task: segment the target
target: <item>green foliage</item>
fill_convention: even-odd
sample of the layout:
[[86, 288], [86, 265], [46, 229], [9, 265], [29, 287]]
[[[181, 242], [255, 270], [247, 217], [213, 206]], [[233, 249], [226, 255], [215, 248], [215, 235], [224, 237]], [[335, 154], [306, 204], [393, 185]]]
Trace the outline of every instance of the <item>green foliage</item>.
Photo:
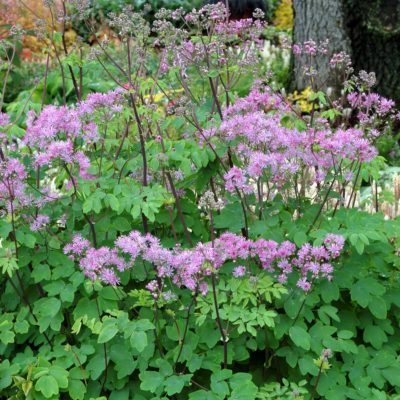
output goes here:
[[[116, 398], [129, 398], [134, 395], [144, 399], [177, 397], [195, 399], [265, 399], [269, 398], [306, 399], [316, 382], [320, 365], [319, 356], [324, 348], [332, 349], [333, 356], [319, 378], [317, 393], [325, 399], [390, 399], [387, 390], [400, 390], [398, 359], [398, 329], [399, 301], [398, 259], [392, 257], [394, 240], [399, 237], [400, 225], [394, 221], [385, 221], [381, 215], [368, 215], [355, 210], [339, 210], [335, 219], [323, 219], [320, 229], [312, 232], [310, 237], [317, 241], [327, 231], [337, 231], [349, 239], [349, 247], [331, 282], [319, 283], [308, 296], [296, 289], [287, 290], [267, 276], [231, 278], [232, 265], [225, 266], [216, 287], [220, 316], [228, 325], [228, 369], [221, 369], [223, 358], [221, 335], [215, 322], [216, 315], [212, 292], [197, 298], [193, 313], [187, 314], [188, 293], [180, 293], [183, 303], [156, 301], [145, 291], [105, 287], [86, 283], [70, 261], [55, 249], [49, 253], [29, 247], [21, 247], [20, 276], [30, 297], [32, 315], [25, 303], [17, 302], [9, 280], [16, 282], [15, 271], [8, 278], [1, 299], [3, 312], [0, 322], [1, 349], [4, 359], [0, 365], [0, 386], [4, 394], [12, 398], [53, 399], [66, 395], [73, 399], [86, 399], [100, 397], [103, 387]], [[274, 235], [293, 235], [299, 244], [310, 238], [303, 230], [304, 219], [289, 223], [278, 213]], [[128, 228], [120, 217], [119, 223], [108, 222], [105, 228], [111, 236]], [[106, 202], [102, 198], [99, 213], [120, 213], [119, 209]], [[132, 289], [142, 280], [138, 271], [132, 271]], [[266, 237], [271, 235], [266, 224], [264, 229], [258, 228], [259, 234]], [[42, 239], [35, 234], [35, 241], [40, 244]]]

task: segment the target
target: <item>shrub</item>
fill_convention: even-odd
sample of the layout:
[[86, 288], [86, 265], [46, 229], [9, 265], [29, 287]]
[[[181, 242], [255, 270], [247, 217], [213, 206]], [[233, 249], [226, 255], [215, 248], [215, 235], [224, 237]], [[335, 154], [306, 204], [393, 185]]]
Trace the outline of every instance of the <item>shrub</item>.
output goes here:
[[282, 0], [276, 9], [273, 21], [275, 26], [280, 29], [284, 29], [289, 30], [293, 28], [293, 7], [292, 0]]
[[[337, 104], [318, 88], [317, 75], [312, 64], [306, 72], [312, 77], [311, 114], [299, 114], [281, 93], [275, 91], [257, 76], [264, 25], [257, 19], [227, 21], [224, 6], [217, 5], [190, 12], [160, 10], [151, 29], [142, 14], [126, 10], [109, 21], [120, 37], [122, 52], [115, 55], [103, 41], [90, 53], [116, 86], [112, 91], [85, 95], [82, 70], [89, 61], [68, 50], [60, 69], [63, 80], [61, 105], [41, 103], [26, 115], [20, 128], [4, 113], [0, 114], [1, 137], [0, 204], [4, 217], [0, 222], [1, 244], [0, 390], [6, 398], [57, 399], [267, 399], [271, 398], [382, 399], [395, 398], [400, 388], [398, 360], [399, 271], [399, 220], [386, 220], [382, 214], [371, 215], [353, 207], [359, 187], [380, 169], [374, 142], [397, 118], [391, 101], [371, 93], [366, 75], [354, 76], [345, 54], [334, 55], [331, 67], [343, 69], [348, 91]], [[310, 42], [292, 47], [296, 56], [305, 53], [311, 58], [326, 47]], [[69, 78], [77, 103], [67, 105], [65, 78]], [[253, 74], [254, 81], [247, 93], [240, 77]], [[176, 20], [184, 20], [188, 27], [176, 27]]]

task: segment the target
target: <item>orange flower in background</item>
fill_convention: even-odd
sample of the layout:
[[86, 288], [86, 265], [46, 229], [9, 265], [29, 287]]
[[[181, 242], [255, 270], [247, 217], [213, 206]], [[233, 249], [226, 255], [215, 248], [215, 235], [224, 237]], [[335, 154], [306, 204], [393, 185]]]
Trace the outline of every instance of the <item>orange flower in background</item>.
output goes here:
[[22, 52], [21, 53], [21, 58], [24, 60], [31, 60], [32, 58], [32, 51], [28, 48], [23, 48]]
[[0, 0], [0, 40], [8, 35], [8, 31], [5, 26], [6, 25], [10, 25], [14, 23], [17, 19], [17, 16], [15, 4], [15, 0]]
[[[22, 27], [24, 31], [31, 31], [37, 29], [37, 21], [41, 21], [41, 29], [49, 33], [52, 28], [52, 21], [51, 14], [48, 8], [44, 5], [42, 1], [36, 0], [0, 0], [0, 26], [9, 25], [1, 29], [0, 27], [0, 38], [8, 36], [8, 26], [13, 25], [18, 25]], [[37, 37], [28, 33], [23, 36], [23, 49], [21, 55], [23, 59], [41, 58], [43, 48], [49, 44], [48, 39], [44, 38], [40, 39]], [[77, 35], [73, 30], [68, 29], [65, 34], [67, 45], [74, 42]], [[54, 5], [58, 10], [61, 2], [56, 0]], [[59, 30], [59, 23], [55, 20], [56, 30]]]

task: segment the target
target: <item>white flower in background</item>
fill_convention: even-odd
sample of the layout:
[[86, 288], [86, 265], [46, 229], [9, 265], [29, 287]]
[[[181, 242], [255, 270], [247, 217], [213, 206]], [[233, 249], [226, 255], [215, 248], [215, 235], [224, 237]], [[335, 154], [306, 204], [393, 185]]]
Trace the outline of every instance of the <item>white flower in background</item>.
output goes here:
[[283, 48], [279, 46], [275, 46], [269, 39], [264, 42], [264, 47], [261, 53], [264, 60], [268, 69], [272, 69], [273, 64], [279, 60], [281, 60], [284, 68], [288, 68], [290, 63], [290, 50], [286, 48]]

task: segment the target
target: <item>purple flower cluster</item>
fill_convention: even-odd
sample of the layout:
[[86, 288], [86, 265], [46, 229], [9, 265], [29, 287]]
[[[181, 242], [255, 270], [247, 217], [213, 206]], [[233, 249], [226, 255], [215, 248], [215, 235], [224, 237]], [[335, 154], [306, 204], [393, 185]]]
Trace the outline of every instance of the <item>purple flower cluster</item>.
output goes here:
[[49, 202], [56, 199], [58, 197], [51, 190], [45, 187], [40, 190], [44, 195], [38, 198], [29, 193], [29, 187], [26, 181], [28, 175], [24, 166], [18, 158], [7, 157], [4, 161], [0, 162], [0, 205], [4, 205], [8, 213], [13, 213], [25, 207], [34, 205], [40, 207]]
[[376, 93], [372, 93], [352, 92], [347, 95], [347, 99], [349, 102], [352, 108], [358, 110], [358, 118], [360, 122], [364, 124], [369, 123], [373, 123], [376, 116], [383, 117], [381, 116], [386, 116], [394, 110], [395, 105], [394, 101], [386, 98]]
[[[309, 244], [305, 244], [301, 247], [293, 261], [293, 265], [298, 266], [301, 276], [296, 285], [307, 292], [311, 289], [312, 283], [316, 279], [321, 278], [325, 278], [330, 281], [332, 278], [333, 268], [331, 261], [339, 256], [344, 246], [344, 238], [338, 235], [330, 234], [325, 238], [323, 246], [312, 246]], [[286, 276], [282, 275], [279, 280], [282, 282], [286, 282]]]
[[50, 219], [48, 215], [45, 215], [39, 214], [31, 224], [30, 227], [31, 231], [38, 231], [49, 223]]
[[377, 155], [377, 151], [362, 131], [354, 128], [333, 130], [321, 123], [314, 128], [310, 128], [300, 131], [294, 128], [284, 126], [282, 122], [282, 113], [289, 112], [289, 106], [277, 95], [271, 94], [268, 88], [266, 90], [254, 89], [249, 96], [239, 100], [224, 111], [224, 118], [219, 129], [211, 129], [205, 132], [205, 136], [209, 137], [214, 136], [230, 145], [236, 156], [239, 163], [225, 174], [226, 189], [232, 193], [236, 188], [249, 192], [251, 183], [256, 181], [260, 178], [265, 178], [271, 183], [275, 183], [278, 188], [294, 181], [295, 174], [306, 169], [318, 171], [317, 180], [323, 179], [329, 172], [333, 172], [343, 160], [363, 162], [369, 161]]
[[92, 93], [88, 95], [85, 101], [81, 102], [78, 106], [77, 110], [80, 116], [89, 116], [101, 107], [113, 113], [121, 112], [122, 108], [121, 104], [123, 89], [115, 89], [117, 90], [110, 91], [106, 93]]
[[232, 167], [224, 176], [225, 182], [225, 186], [228, 191], [232, 193], [237, 189], [241, 190], [245, 193], [252, 193], [253, 190], [251, 186], [247, 183], [247, 179], [241, 169], [237, 167]]
[[[144, 235], [137, 231], [132, 231], [129, 235], [121, 236], [115, 241], [115, 248], [102, 247], [98, 249], [91, 247], [90, 243], [79, 235], [75, 236], [71, 244], [65, 246], [64, 252], [74, 259], [79, 259], [79, 265], [87, 277], [93, 280], [99, 280], [106, 284], [117, 285], [119, 280], [116, 272], [125, 270], [132, 267], [137, 259], [147, 261], [155, 267], [160, 281], [169, 280], [178, 287], [185, 287], [193, 291], [207, 292], [207, 285], [206, 278], [223, 266], [225, 262], [253, 261], [267, 271], [279, 275], [278, 279], [281, 283], [285, 283], [289, 274], [296, 270], [301, 275], [297, 285], [306, 291], [310, 290], [312, 282], [319, 278], [331, 279], [333, 270], [331, 261], [339, 256], [344, 246], [344, 239], [340, 236], [331, 234], [327, 236], [322, 246], [312, 246], [306, 243], [297, 253], [295, 244], [288, 241], [279, 244], [272, 240], [259, 239], [254, 241], [228, 232], [223, 234], [212, 243], [199, 243], [192, 249], [183, 249], [178, 246], [172, 249], [168, 249], [162, 246], [159, 240], [150, 234]], [[233, 276], [240, 277], [246, 275], [246, 269], [242, 264], [233, 269]], [[155, 291], [160, 288], [155, 280], [149, 283], [148, 290]]]
[[75, 139], [80, 138], [87, 144], [94, 143], [99, 140], [99, 136], [97, 126], [94, 120], [96, 115], [95, 110], [102, 110], [104, 118], [109, 119], [115, 113], [121, 110], [122, 93], [119, 89], [106, 93], [95, 93], [88, 95], [87, 99], [76, 106], [71, 108], [64, 106], [59, 107], [51, 105], [46, 106], [41, 113], [37, 116], [31, 111], [28, 116], [26, 133], [23, 139], [23, 143], [33, 149], [37, 149], [34, 162], [37, 167], [50, 165], [53, 160], [58, 159], [63, 161], [67, 164], [77, 164], [79, 169], [80, 176], [85, 179], [90, 179], [91, 177], [87, 170], [90, 165], [90, 159], [81, 151], [76, 151]]
[[[186, 14], [180, 12], [170, 12], [163, 10], [159, 12], [153, 28], [159, 35], [158, 44], [162, 42], [165, 50], [160, 63], [160, 70], [163, 74], [168, 71], [170, 67], [178, 68], [183, 77], [187, 77], [186, 71], [190, 66], [194, 66], [202, 73], [206, 75], [228, 65], [235, 65], [239, 67], [252, 66], [257, 64], [258, 51], [257, 47], [262, 44], [261, 36], [264, 29], [264, 24], [261, 20], [252, 18], [237, 20], [229, 20], [224, 3], [219, 3], [214, 5], [207, 5], [198, 10], [194, 10]], [[192, 39], [191, 28], [202, 31], [208, 31], [208, 40], [197, 41]], [[181, 29], [175, 28], [171, 20], [182, 19], [188, 29]], [[236, 40], [240, 36], [240, 41]]]
[[299, 56], [303, 54], [309, 56], [315, 56], [319, 53], [324, 55], [328, 53], [328, 50], [329, 40], [321, 41], [323, 42], [318, 43], [311, 39], [307, 41], [306, 41], [302, 44], [294, 44], [292, 47], [293, 54], [296, 56]]
[[216, 24], [215, 28], [215, 32], [220, 35], [231, 36], [242, 36], [245, 34], [249, 34], [254, 40], [258, 40], [260, 33], [263, 30], [264, 26], [263, 22], [259, 20], [254, 20], [251, 18], [247, 18], [238, 20], [220, 21]]
[[238, 266], [234, 268], [233, 272], [233, 276], [237, 278], [242, 277], [246, 274], [246, 267], [244, 266]]
[[73, 254], [77, 256], [81, 256], [85, 251], [91, 247], [90, 241], [86, 239], [80, 234], [76, 234], [73, 238], [72, 242], [68, 244], [64, 247], [64, 253], [67, 254]]
[[351, 57], [345, 52], [344, 51], [337, 53], [333, 54], [333, 55], [329, 63], [332, 68], [345, 68], [349, 71], [351, 71], [352, 66]]
[[5, 126], [9, 124], [10, 122], [9, 116], [6, 114], [2, 112], [0, 112], [0, 126]]
[[24, 180], [27, 176], [24, 165], [17, 159], [13, 158], [9, 158], [0, 163], [0, 201], [5, 203], [6, 208], [10, 212], [15, 209], [20, 205], [25, 205], [30, 203], [30, 198], [25, 194], [26, 187]]

